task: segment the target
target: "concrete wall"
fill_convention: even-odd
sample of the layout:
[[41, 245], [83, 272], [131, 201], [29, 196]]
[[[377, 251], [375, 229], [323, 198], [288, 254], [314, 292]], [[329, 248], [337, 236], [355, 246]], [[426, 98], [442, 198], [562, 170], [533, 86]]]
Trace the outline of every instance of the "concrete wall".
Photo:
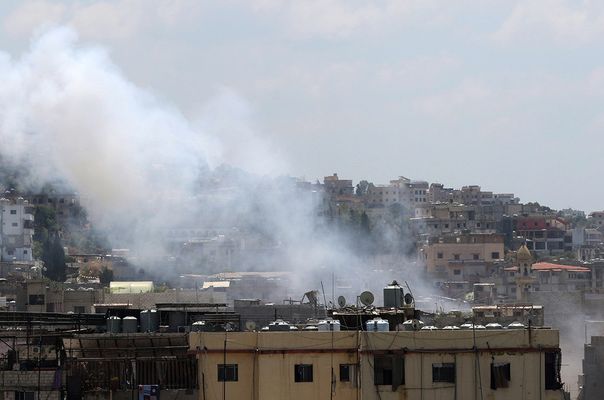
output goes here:
[[[34, 399], [38, 400], [37, 392], [40, 386], [40, 400], [60, 400], [60, 390], [53, 390], [53, 384], [55, 375], [55, 371], [41, 371], [39, 374], [38, 371], [0, 371], [0, 400], [14, 400], [14, 391], [34, 392]], [[39, 378], [39, 387], [38, 385]]]
[[[321, 399], [326, 398], [387, 400], [392, 399], [484, 399], [497, 400], [510, 399], [543, 400], [564, 399], [561, 391], [545, 390], [544, 351], [557, 351], [559, 339], [557, 330], [533, 330], [445, 331], [391, 332], [282, 332], [192, 333], [190, 337], [191, 350], [197, 351], [199, 363], [200, 400], [222, 399], [224, 387], [228, 399]], [[404, 384], [395, 389], [390, 385], [374, 385], [375, 356], [399, 357], [404, 359]], [[509, 388], [490, 389], [490, 362], [510, 363], [511, 378]], [[456, 380], [452, 383], [432, 382], [432, 364], [455, 363]], [[218, 382], [218, 365], [225, 363], [226, 356], [226, 364], [238, 364], [238, 382]], [[295, 382], [294, 373], [296, 364], [313, 364], [313, 382]], [[354, 364], [359, 374], [349, 382], [340, 382], [339, 364]], [[334, 379], [334, 393], [330, 393]]]
[[[111, 392], [107, 390], [101, 390], [96, 392], [90, 392], [83, 395], [82, 400], [138, 400], [138, 391], [115, 391]], [[183, 390], [160, 390], [159, 399], [162, 400], [194, 400], [200, 396], [196, 390], [191, 391]]]

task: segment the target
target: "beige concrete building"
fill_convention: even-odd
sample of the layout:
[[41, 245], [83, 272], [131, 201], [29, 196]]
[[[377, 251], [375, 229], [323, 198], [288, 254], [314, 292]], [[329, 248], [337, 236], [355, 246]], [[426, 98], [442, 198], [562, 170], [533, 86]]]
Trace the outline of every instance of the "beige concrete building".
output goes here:
[[514, 330], [446, 330], [391, 332], [364, 332], [352, 331], [318, 332], [301, 331], [287, 332], [243, 332], [219, 333], [199, 332], [190, 334], [190, 351], [197, 353], [200, 388], [199, 400], [236, 399], [240, 400], [303, 399], [374, 399], [378, 400], [405, 399], [409, 400], [430, 399], [481, 399], [498, 400], [502, 399], [551, 400], [564, 398], [559, 379], [560, 356], [558, 331], [547, 329]]
[[420, 250], [419, 259], [425, 263], [426, 272], [431, 275], [444, 276], [453, 279], [461, 278], [465, 275], [483, 275], [487, 273], [489, 265], [496, 261], [504, 258], [504, 239], [502, 235], [496, 234], [454, 234], [431, 238]]

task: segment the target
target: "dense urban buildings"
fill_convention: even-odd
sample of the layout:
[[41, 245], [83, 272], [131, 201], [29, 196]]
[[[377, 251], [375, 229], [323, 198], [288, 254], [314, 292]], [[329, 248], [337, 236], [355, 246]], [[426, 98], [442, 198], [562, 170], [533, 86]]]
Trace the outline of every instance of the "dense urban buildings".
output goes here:
[[[78, 195], [68, 191], [21, 194], [9, 189], [1, 201], [0, 324], [3, 330], [3, 380], [3, 399], [72, 398], [127, 398], [135, 391], [157, 391], [161, 398], [212, 399], [225, 398], [401, 398], [507, 398], [548, 399], [567, 398], [561, 389], [590, 398], [599, 386], [594, 376], [598, 338], [587, 344], [581, 338], [584, 321], [604, 318], [604, 212], [558, 211], [536, 203], [522, 203], [514, 194], [485, 191], [478, 184], [455, 188], [400, 176], [384, 184], [342, 179], [335, 173], [318, 182], [293, 181], [297, 197], [308, 198], [317, 229], [336, 234], [350, 249], [349, 259], [362, 260], [361, 275], [337, 268], [321, 278], [321, 286], [312, 286], [295, 270], [288, 269], [288, 257], [303, 257], [303, 250], [245, 226], [178, 225], [162, 227], [161, 238], [166, 254], [149, 262], [120, 242], [105, 248], [87, 217]], [[410, 280], [404, 287], [394, 282], [382, 291], [374, 289], [393, 279]], [[584, 374], [578, 369], [585, 344]], [[227, 187], [219, 196], [228, 196], [232, 191]], [[56, 338], [41, 341], [35, 335]], [[162, 373], [151, 365], [162, 365]], [[91, 367], [102, 373], [90, 374]]]

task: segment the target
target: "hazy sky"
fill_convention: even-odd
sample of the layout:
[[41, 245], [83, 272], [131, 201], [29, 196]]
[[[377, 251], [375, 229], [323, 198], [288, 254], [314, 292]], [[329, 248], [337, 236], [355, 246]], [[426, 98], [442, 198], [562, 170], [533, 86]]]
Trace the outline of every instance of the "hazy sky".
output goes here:
[[[457, 186], [478, 183], [488, 190], [516, 193], [524, 201], [538, 201], [557, 208], [604, 209], [603, 148], [604, 144], [604, 1], [429, 1], [384, 1], [324, 0], [320, 1], [226, 0], [207, 2], [195, 0], [57, 1], [1, 1], [0, 6], [1, 27], [0, 48], [17, 56], [28, 48], [32, 35], [51, 24], [73, 25], [84, 44], [95, 43], [106, 48], [127, 77], [180, 110], [191, 119], [213, 112], [216, 99], [237, 98], [233, 119], [244, 123], [270, 145], [271, 153], [283, 163], [283, 173], [315, 179], [337, 171], [341, 177], [384, 183], [399, 175]], [[241, 146], [234, 153], [237, 158], [254, 147]], [[231, 119], [229, 111], [218, 120]], [[237, 136], [229, 142], [237, 147]]]

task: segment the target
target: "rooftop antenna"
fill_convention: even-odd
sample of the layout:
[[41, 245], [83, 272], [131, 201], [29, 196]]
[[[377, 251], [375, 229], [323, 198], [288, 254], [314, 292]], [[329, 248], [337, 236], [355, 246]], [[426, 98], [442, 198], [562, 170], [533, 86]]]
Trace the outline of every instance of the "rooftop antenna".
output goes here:
[[327, 303], [324, 288], [323, 282], [321, 281], [322, 295], [323, 293], [324, 300], [324, 304], [325, 316], [327, 319]]

